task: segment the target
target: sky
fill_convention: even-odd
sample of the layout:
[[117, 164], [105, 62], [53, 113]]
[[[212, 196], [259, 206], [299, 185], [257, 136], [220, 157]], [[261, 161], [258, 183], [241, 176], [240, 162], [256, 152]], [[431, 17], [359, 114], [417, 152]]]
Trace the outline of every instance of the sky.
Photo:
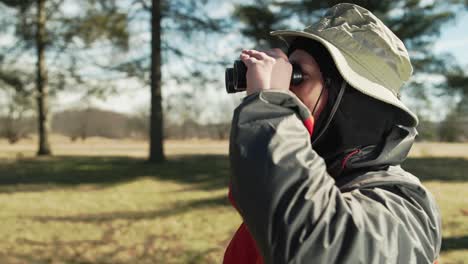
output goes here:
[[[434, 52], [442, 54], [448, 53], [453, 55], [457, 61], [468, 68], [468, 15], [465, 13], [452, 23], [445, 26], [442, 31], [440, 38], [434, 45]], [[93, 104], [99, 107], [125, 113], [131, 113], [142, 107], [149, 105], [149, 89], [124, 89], [121, 93], [103, 100], [93, 100]], [[224, 55], [230, 55], [225, 53], [232, 52], [232, 58], [235, 59], [238, 55], [233, 52], [234, 48], [228, 45], [235, 36], [236, 33], [233, 33], [218, 42], [215, 48]], [[208, 92], [206, 97], [207, 105], [212, 104], [219, 100], [226, 101], [228, 96], [224, 91], [224, 86], [215, 88], [218, 92], [212, 90]], [[440, 109], [434, 116], [434, 119], [441, 119], [446, 113], [444, 105], [446, 102], [433, 97], [433, 105]], [[170, 94], [169, 90], [175, 90], [170, 88], [163, 90], [163, 96]], [[221, 83], [224, 83], [224, 76], [223, 70], [219, 76]], [[437, 107], [439, 105], [442, 107]]]
[[459, 62], [468, 67], [468, 15], [465, 11], [465, 14], [460, 17], [452, 25], [450, 24], [445, 27], [441, 35], [440, 40], [436, 44], [434, 48], [435, 52], [445, 52], [452, 53]]
[[[453, 56], [456, 61], [466, 69], [468, 69], [468, 16], [467, 12], [463, 12], [455, 21], [444, 26], [442, 29], [441, 35], [439, 39], [435, 44], [433, 49], [436, 54], [445, 54], [447, 53]], [[454, 106], [455, 104], [460, 98], [453, 98], [434, 95], [429, 97], [433, 108], [427, 110], [426, 112], [422, 111], [425, 116], [432, 121], [440, 121], [447, 115], [450, 110], [450, 106]], [[410, 109], [414, 111], [411, 104], [413, 98], [403, 97], [402, 101], [409, 104]], [[440, 78], [433, 76], [429, 76], [426, 78], [430, 78], [435, 81], [439, 80]]]
[[[149, 107], [150, 98], [149, 89], [144, 87], [138, 82], [131, 80], [123, 80], [118, 83], [119, 93], [108, 97], [105, 99], [92, 99], [87, 103], [100, 108], [130, 114]], [[457, 61], [468, 68], [468, 15], [465, 13], [459, 16], [458, 19], [450, 24], [444, 26], [439, 40], [434, 44], [434, 51], [441, 54], [448, 53], [452, 54]], [[213, 86], [200, 92], [202, 90], [197, 90], [197, 94], [204, 103], [204, 106], [227, 104], [234, 107], [243, 95], [229, 95], [225, 92], [224, 83], [224, 69], [220, 68], [217, 72], [213, 73], [218, 78], [220, 86]], [[232, 32], [221, 39], [213, 43], [209, 43], [211, 51], [218, 56], [232, 58], [233, 62], [238, 57], [237, 50], [242, 47], [245, 48], [253, 48], [251, 47], [244, 47], [242, 43], [238, 43], [238, 38], [239, 32]], [[85, 105], [80, 101], [82, 94], [75, 92], [69, 92], [65, 93], [60, 93], [56, 99], [51, 101], [51, 110], [54, 112], [73, 107]], [[168, 82], [163, 89], [163, 97], [166, 98], [173, 96], [177, 91], [190, 88], [184, 87], [180, 87], [172, 82]], [[217, 7], [212, 9], [216, 13], [211, 15], [221, 17], [228, 14], [232, 11], [232, 3], [226, 0], [221, 7]], [[440, 105], [442, 110], [437, 112], [435, 119], [440, 119], [447, 113], [443, 112], [448, 108], [444, 107], [445, 101], [434, 98], [434, 105]], [[199, 118], [207, 120], [213, 116], [209, 111], [202, 111]], [[0, 44], [13, 41], [2, 36], [0, 39]], [[70, 12], [78, 9], [72, 5], [66, 5]], [[147, 41], [150, 36], [146, 33], [139, 36]], [[171, 64], [169, 68], [177, 69], [178, 65]], [[221, 114], [221, 117], [226, 116]]]

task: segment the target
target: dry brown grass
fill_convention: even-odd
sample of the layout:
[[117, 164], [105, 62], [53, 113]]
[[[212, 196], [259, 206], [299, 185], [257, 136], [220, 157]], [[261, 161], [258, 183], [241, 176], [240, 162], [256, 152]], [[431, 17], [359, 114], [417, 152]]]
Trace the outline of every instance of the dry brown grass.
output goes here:
[[[55, 155], [80, 155], [89, 156], [100, 155], [138, 157], [146, 157], [148, 154], [148, 142], [140, 140], [123, 139], [89, 138], [84, 141], [78, 140], [72, 143], [67, 136], [53, 135], [51, 138], [52, 150]], [[220, 155], [228, 153], [228, 141], [201, 139], [194, 139], [192, 140], [166, 140], [164, 146], [166, 154], [170, 156], [181, 154], [189, 155], [194, 154], [218, 154]], [[421, 142], [416, 142], [410, 152], [409, 157], [416, 158], [423, 157], [427, 158], [432, 157], [444, 157], [451, 158], [455, 157], [462, 158], [468, 158], [468, 143]], [[0, 138], [0, 158], [17, 157], [34, 157], [37, 146], [37, 139], [33, 137], [29, 139], [25, 139], [13, 145], [9, 145], [6, 140]]]
[[[53, 135], [52, 148], [55, 157], [42, 159], [34, 158], [37, 146], [34, 138], [10, 145], [0, 139], [0, 202], [3, 206], [0, 215], [3, 224], [0, 228], [0, 263], [188, 263], [220, 263], [227, 243], [240, 221], [239, 215], [227, 204], [226, 191], [229, 175], [228, 142], [210, 140], [166, 141], [164, 147], [169, 160], [164, 165], [154, 165], [144, 162], [148, 152], [148, 143], [143, 141], [91, 138], [85, 141], [70, 142], [68, 138]], [[468, 144], [434, 143], [416, 143], [410, 153], [410, 158], [402, 166], [422, 178], [425, 186], [434, 194], [442, 213], [443, 229], [442, 263], [464, 263], [468, 256], [468, 201], [466, 197], [468, 186]]]
[[413, 158], [418, 157], [424, 157], [426, 158], [431, 157], [462, 158], [468, 158], [468, 143], [455, 143], [433, 142], [416, 142], [410, 152], [409, 156]]
[[[137, 157], [142, 158], [148, 156], [148, 142], [139, 140], [123, 139], [89, 138], [84, 141], [79, 140], [72, 142], [66, 137], [54, 134], [51, 138], [51, 143], [53, 154], [60, 156], [93, 156], [97, 155], [102, 156], [114, 156]], [[202, 140], [194, 139], [192, 140], [166, 140], [164, 144], [165, 152], [168, 156], [184, 154], [184, 155], [201, 154], [228, 154], [228, 142], [216, 140]], [[8, 144], [6, 140], [0, 139], [0, 158], [21, 158], [34, 157], [37, 147], [37, 138], [29, 138], [21, 141], [13, 145]]]

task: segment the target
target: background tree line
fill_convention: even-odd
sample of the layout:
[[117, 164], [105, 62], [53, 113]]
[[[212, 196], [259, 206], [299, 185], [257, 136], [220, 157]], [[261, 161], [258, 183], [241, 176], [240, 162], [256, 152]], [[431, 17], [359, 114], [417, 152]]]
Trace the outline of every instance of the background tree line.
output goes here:
[[[149, 159], [157, 162], [164, 160], [162, 137], [163, 120], [161, 87], [162, 83], [162, 65], [169, 60], [184, 58], [186, 67], [179, 67], [173, 79], [171, 69], [164, 72], [168, 78], [184, 82], [195, 75], [198, 80], [204, 77], [198, 68], [187, 64], [187, 60], [206, 63], [217, 64], [194, 56], [191, 50], [184, 47], [170, 44], [170, 40], [182, 41], [182, 43], [193, 43], [193, 38], [199, 38], [201, 42], [207, 40], [203, 34], [221, 32], [225, 27], [223, 19], [211, 18], [204, 7], [209, 1], [123, 1], [101, 0], [72, 1], [62, 0], [1, 0], [2, 19], [1, 28], [15, 38], [16, 42], [0, 51], [2, 67], [0, 71], [0, 79], [3, 85], [24, 96], [35, 97], [36, 112], [39, 140], [38, 155], [51, 155], [51, 148], [48, 139], [50, 125], [48, 97], [69, 88], [84, 91], [84, 96], [105, 96], [114, 91], [120, 79], [136, 79], [143, 87], [147, 87], [151, 90], [150, 145]], [[24, 66], [26, 59], [20, 59], [25, 54], [30, 59], [35, 57], [36, 67]], [[150, 39], [141, 36], [149, 32]]]
[[[315, 21], [324, 10], [339, 1], [292, 0], [288, 1], [263, 0], [254, 2], [242, 1], [216, 1], [210, 0], [196, 1], [138, 0], [132, 1], [86, 0], [80, 2], [68, 0], [0, 0], [0, 29], [3, 36], [11, 40], [7, 45], [0, 45], [0, 90], [4, 96], [0, 103], [2, 135], [13, 138], [11, 127], [18, 126], [29, 118], [36, 117], [39, 155], [49, 155], [53, 152], [47, 138], [51, 128], [55, 126], [51, 116], [49, 102], [62, 92], [75, 92], [84, 98], [98, 97], [103, 98], [119, 92], [121, 84], [130, 80], [135, 82], [143, 89], [149, 89], [151, 93], [147, 127], [150, 145], [149, 160], [164, 161], [163, 139], [175, 134], [168, 131], [163, 119], [182, 107], [177, 122], [195, 125], [201, 122], [197, 118], [198, 109], [207, 106], [202, 94], [208, 94], [210, 88], [217, 87], [222, 95], [224, 68], [229, 66], [243, 47], [285, 47], [278, 39], [268, 36], [271, 30], [287, 28], [301, 29]], [[407, 0], [388, 1], [363, 0], [354, 2], [374, 12], [403, 40], [410, 51], [416, 74], [406, 88], [404, 97], [412, 99], [412, 107], [421, 118], [421, 138], [433, 140], [467, 140], [467, 131], [468, 80], [466, 66], [458, 64], [455, 58], [449, 54], [435, 54], [432, 49], [443, 28], [453, 23], [468, 6], [467, 0], [437, 1]], [[449, 97], [454, 103], [446, 109], [448, 113], [441, 122], [434, 122], [431, 115], [438, 110], [431, 107], [433, 97]], [[212, 112], [222, 128], [229, 120], [231, 109], [220, 103]], [[224, 45], [220, 52], [215, 52], [218, 43]], [[184, 90], [178, 88], [183, 86], [189, 86]], [[182, 100], [171, 100], [172, 96]], [[167, 96], [163, 99], [163, 90]]]
[[[92, 107], [77, 109], [70, 109], [54, 113], [51, 117], [51, 133], [68, 137], [71, 142], [82, 141], [92, 137], [99, 137], [111, 139], [126, 139], [143, 140], [147, 141], [149, 138], [149, 112], [141, 112], [130, 115]], [[200, 123], [188, 116], [183, 122], [179, 122], [166, 119], [163, 129], [165, 139], [207, 139], [224, 140], [228, 139], [230, 128], [230, 122], [220, 123]], [[0, 116], [0, 123], [3, 124], [0, 128], [0, 138], [6, 138], [10, 144], [16, 144], [19, 140], [30, 138], [36, 134], [37, 121], [35, 117], [24, 117], [13, 122], [8, 117]]]
[[[68, 137], [72, 141], [83, 141], [91, 137], [100, 137], [114, 139], [122, 139], [149, 140], [149, 111], [130, 114], [124, 114], [92, 107], [77, 109], [70, 109], [54, 113], [51, 119], [51, 132]], [[225, 140], [229, 139], [230, 125], [230, 120], [226, 118], [225, 122], [205, 123], [199, 122], [194, 116], [186, 115], [183, 120], [166, 118], [163, 129], [165, 139], [204, 139]], [[417, 141], [468, 142], [468, 124], [465, 117], [456, 117], [450, 115], [445, 119], [439, 122], [421, 120]], [[37, 120], [33, 117], [23, 117], [15, 120], [5, 116], [0, 116], [0, 138], [6, 138], [12, 145], [22, 139], [30, 138], [36, 134]], [[461, 122], [457, 118], [466, 120]]]

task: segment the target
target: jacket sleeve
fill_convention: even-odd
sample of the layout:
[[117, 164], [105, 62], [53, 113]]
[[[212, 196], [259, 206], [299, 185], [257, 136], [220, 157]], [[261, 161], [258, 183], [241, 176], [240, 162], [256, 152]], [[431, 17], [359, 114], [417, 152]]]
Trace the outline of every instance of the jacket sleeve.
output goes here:
[[298, 108], [306, 108], [292, 93], [265, 91], [248, 96], [235, 111], [232, 126], [230, 142], [230, 157], [232, 173], [231, 184], [232, 196], [245, 222], [253, 236], [263, 256], [265, 263], [432, 263], [438, 256], [440, 245], [440, 221], [432, 196], [421, 187], [409, 188], [396, 185], [383, 187], [359, 188], [343, 193], [336, 187], [334, 179], [327, 173], [324, 161], [311, 147], [309, 134], [298, 117]]

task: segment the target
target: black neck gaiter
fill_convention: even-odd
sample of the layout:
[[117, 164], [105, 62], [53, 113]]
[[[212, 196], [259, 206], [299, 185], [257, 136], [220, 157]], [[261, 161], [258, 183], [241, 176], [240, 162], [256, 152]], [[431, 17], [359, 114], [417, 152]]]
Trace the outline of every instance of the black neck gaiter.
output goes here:
[[[393, 107], [377, 100], [360, 92], [348, 84], [337, 110], [328, 127], [324, 127], [331, 114], [331, 110], [336, 102], [340, 88], [344, 80], [338, 71], [332, 58], [324, 46], [318, 42], [303, 38], [297, 38], [292, 44], [287, 52], [289, 56], [295, 49], [301, 49], [313, 56], [320, 68], [328, 93], [328, 99], [327, 104], [316, 122], [312, 139], [314, 149], [318, 154], [324, 158], [328, 166], [352, 151], [365, 146], [373, 145], [377, 145], [382, 142], [387, 134], [395, 123], [395, 111]], [[326, 129], [322, 136], [317, 140], [316, 136], [320, 134], [325, 129]]]

